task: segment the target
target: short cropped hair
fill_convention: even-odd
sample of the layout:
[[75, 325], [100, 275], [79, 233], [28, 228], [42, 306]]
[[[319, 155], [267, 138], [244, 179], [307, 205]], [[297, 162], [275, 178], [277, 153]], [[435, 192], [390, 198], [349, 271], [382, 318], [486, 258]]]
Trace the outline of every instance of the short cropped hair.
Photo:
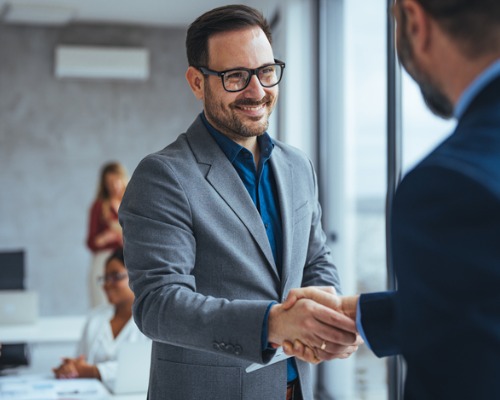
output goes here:
[[262, 13], [255, 9], [244, 5], [239, 4], [219, 7], [205, 13], [196, 19], [190, 26], [187, 32], [186, 43], [187, 58], [190, 66], [198, 67], [203, 66], [207, 67], [209, 59], [208, 48], [208, 41], [211, 36], [218, 33], [237, 30], [252, 27], [260, 27], [267, 37], [270, 43], [272, 43], [272, 38], [270, 26]]
[[453, 39], [458, 43], [465, 55], [473, 58], [479, 56], [494, 52], [500, 51], [500, 0], [417, 0], [421, 5], [440, 25], [443, 30]]

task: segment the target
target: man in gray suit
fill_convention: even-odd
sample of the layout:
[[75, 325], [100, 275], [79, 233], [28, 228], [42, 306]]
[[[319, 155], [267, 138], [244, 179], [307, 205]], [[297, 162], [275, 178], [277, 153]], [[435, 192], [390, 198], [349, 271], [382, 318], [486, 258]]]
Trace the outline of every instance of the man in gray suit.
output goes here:
[[[252, 8], [238, 5], [217, 8], [199, 17], [189, 28], [186, 43], [189, 67], [185, 75], [194, 95], [203, 102], [204, 110], [178, 139], [164, 149], [148, 156], [140, 162], [128, 186], [119, 214], [124, 234], [125, 255], [131, 286], [135, 293], [134, 315], [137, 325], [153, 342], [149, 399], [256, 399], [313, 399], [310, 364], [292, 358], [271, 364], [277, 347], [286, 340], [299, 340], [314, 349], [320, 359], [346, 358], [357, 348], [356, 328], [352, 320], [311, 300], [302, 300], [286, 311], [281, 303], [292, 288], [319, 286], [339, 287], [339, 277], [325, 242], [315, 174], [312, 164], [303, 153], [269, 136], [266, 132], [269, 117], [275, 105], [285, 64], [274, 58], [269, 27], [261, 14]], [[245, 372], [251, 363], [269, 364], [252, 372]]]

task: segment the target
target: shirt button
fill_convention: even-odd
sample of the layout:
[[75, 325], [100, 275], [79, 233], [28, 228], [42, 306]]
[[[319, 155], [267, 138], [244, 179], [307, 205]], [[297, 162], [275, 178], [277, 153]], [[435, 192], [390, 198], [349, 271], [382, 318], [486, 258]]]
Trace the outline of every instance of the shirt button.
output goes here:
[[242, 350], [241, 346], [237, 345], [234, 348], [234, 354], [236, 355], [240, 355], [242, 351]]

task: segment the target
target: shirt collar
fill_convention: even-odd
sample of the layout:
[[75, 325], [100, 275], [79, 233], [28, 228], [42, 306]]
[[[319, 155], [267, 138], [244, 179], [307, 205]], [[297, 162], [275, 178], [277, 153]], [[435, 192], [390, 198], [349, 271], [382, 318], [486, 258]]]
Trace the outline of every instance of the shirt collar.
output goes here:
[[[230, 139], [225, 135], [220, 132], [209, 123], [203, 111], [201, 114], [201, 118], [207, 129], [219, 146], [231, 163], [233, 163], [237, 156], [242, 150], [247, 151], [247, 149]], [[264, 132], [262, 135], [257, 137], [257, 141], [261, 152], [261, 156], [263, 160], [267, 160], [271, 155], [272, 150], [274, 147], [274, 143], [268, 133]]]
[[498, 76], [500, 76], [500, 59], [492, 64], [485, 70], [473, 80], [473, 81], [465, 90], [461, 95], [458, 100], [455, 106], [454, 115], [457, 119], [461, 118], [464, 113], [473, 100], [479, 93], [482, 89]]

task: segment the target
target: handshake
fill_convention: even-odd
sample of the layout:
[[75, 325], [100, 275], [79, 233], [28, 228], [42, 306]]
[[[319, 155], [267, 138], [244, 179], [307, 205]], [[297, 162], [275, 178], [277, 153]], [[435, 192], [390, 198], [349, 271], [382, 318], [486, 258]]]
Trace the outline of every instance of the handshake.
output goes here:
[[357, 331], [355, 320], [358, 300], [359, 296], [337, 296], [335, 289], [331, 287], [303, 287], [305, 288], [292, 289], [284, 303], [272, 306], [269, 315], [268, 324], [268, 341], [275, 347], [283, 346], [283, 350], [287, 355], [294, 356], [304, 361], [316, 364], [322, 361], [349, 357], [363, 342]]

